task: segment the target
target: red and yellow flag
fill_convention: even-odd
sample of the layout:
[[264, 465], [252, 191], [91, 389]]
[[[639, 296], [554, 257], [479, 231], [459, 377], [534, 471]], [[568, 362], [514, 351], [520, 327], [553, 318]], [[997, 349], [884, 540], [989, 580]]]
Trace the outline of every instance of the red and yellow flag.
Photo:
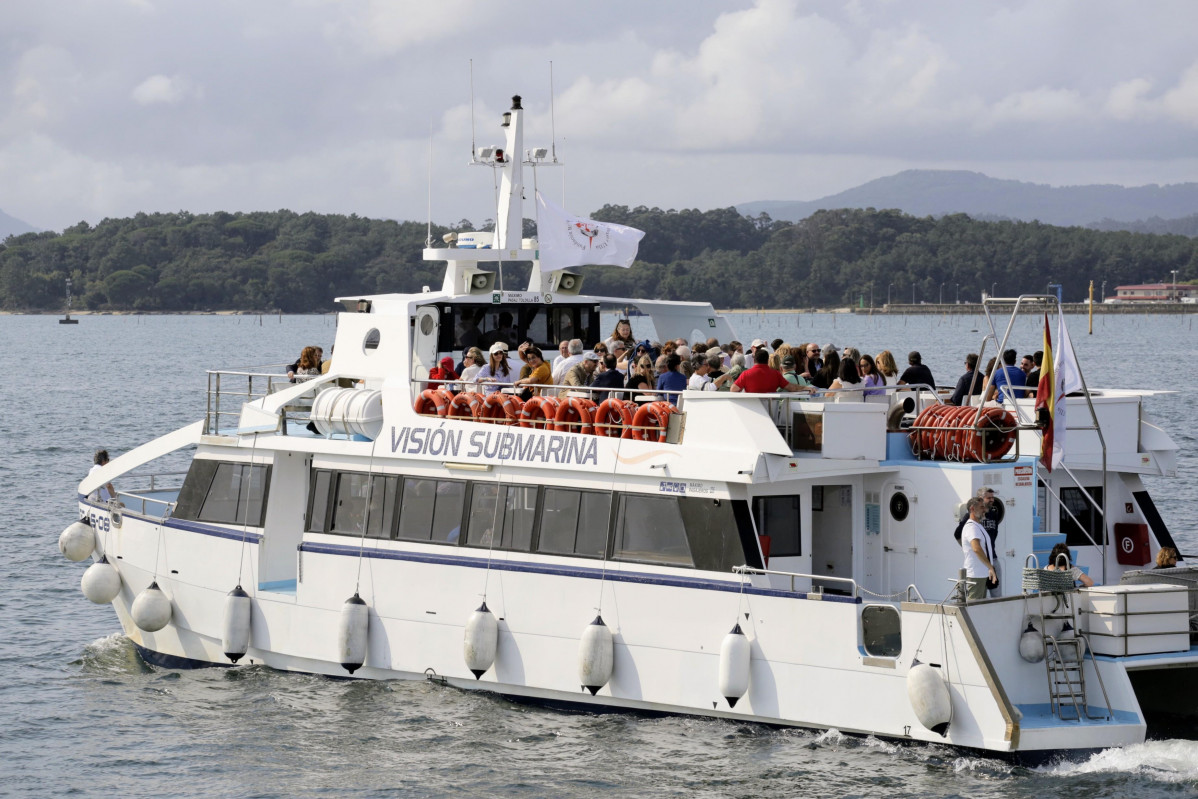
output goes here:
[[1047, 471], [1051, 473], [1053, 456], [1054, 418], [1056, 402], [1056, 382], [1054, 372], [1054, 361], [1048, 315], [1044, 316], [1043, 353], [1035, 406], [1037, 423], [1042, 432], [1042, 445], [1040, 461]]

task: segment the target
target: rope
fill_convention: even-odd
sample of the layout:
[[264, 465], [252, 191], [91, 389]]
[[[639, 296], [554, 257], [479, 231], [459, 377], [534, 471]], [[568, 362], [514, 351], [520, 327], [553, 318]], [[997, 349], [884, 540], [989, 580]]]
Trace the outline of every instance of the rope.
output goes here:
[[363, 514], [362, 534], [359, 543], [359, 554], [355, 587], [355, 594], [360, 594], [360, 579], [362, 564], [364, 557], [364, 543], [368, 529], [369, 515], [374, 485], [372, 473], [373, 462], [378, 439], [376, 438], [372, 443], [368, 463], [367, 478], [368, 482], [367, 499]]
[[[250, 502], [248, 495], [243, 516], [241, 544], [239, 555], [238, 580], [237, 584], [239, 588], [242, 584], [243, 578], [245, 544], [248, 533], [248, 517]], [[253, 440], [251, 452], [251, 457], [249, 465], [249, 485], [252, 492], [254, 460], [256, 452], [256, 446], [259, 433], [253, 433]]]

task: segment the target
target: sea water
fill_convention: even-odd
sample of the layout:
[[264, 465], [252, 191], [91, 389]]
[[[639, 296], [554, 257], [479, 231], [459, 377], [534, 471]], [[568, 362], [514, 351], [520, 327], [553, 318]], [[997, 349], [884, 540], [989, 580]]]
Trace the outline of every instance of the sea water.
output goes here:
[[[1193, 796], [1198, 790], [1198, 741], [1158, 740], [1030, 770], [940, 746], [904, 745], [824, 731], [778, 730], [757, 725], [688, 717], [567, 714], [422, 682], [361, 682], [275, 672], [261, 667], [171, 671], [144, 665], [122, 633], [110, 607], [91, 604], [78, 591], [84, 564], [70, 564], [57, 552], [57, 534], [75, 518], [75, 490], [98, 446], [115, 455], [203, 416], [207, 370], [292, 362], [306, 344], [331, 345], [336, 325], [331, 316], [84, 316], [78, 326], [60, 326], [50, 316], [0, 316], [6, 378], [0, 391], [0, 516], [6, 529], [0, 568], [0, 796], [228, 796], [232, 797], [541, 796], [831, 797], [835, 796], [1094, 797]], [[1071, 335], [1090, 385], [1176, 391], [1144, 402], [1181, 447], [1178, 479], [1148, 480], [1149, 489], [1183, 552], [1198, 553], [1192, 519], [1198, 503], [1193, 400], [1198, 339], [1191, 316], [1098, 317], [1089, 336], [1083, 318], [1070, 318]], [[731, 320], [741, 341], [780, 338], [895, 352], [901, 366], [908, 350], [919, 350], [941, 384], [955, 383], [966, 353], [977, 350], [987, 323], [980, 317], [737, 314]], [[1023, 354], [1040, 348], [1043, 318], [1025, 317], [1015, 324], [1010, 344]], [[654, 333], [634, 318], [638, 339]]]

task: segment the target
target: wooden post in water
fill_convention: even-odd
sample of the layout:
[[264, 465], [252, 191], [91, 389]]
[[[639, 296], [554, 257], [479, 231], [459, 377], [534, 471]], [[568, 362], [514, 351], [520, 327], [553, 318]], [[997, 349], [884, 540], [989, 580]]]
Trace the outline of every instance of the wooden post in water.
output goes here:
[[1093, 307], [1094, 283], [1092, 279], [1089, 284], [1089, 302], [1088, 306], [1089, 312], [1089, 327], [1088, 334], [1092, 336], [1093, 330]]

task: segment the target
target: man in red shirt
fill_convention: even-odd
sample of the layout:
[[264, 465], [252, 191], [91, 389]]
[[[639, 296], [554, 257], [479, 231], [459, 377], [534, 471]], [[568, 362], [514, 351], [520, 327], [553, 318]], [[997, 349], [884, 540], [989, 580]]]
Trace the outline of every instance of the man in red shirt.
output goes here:
[[734, 392], [763, 393], [772, 393], [777, 390], [798, 391], [802, 387], [796, 384], [792, 384], [777, 370], [769, 367], [769, 353], [763, 346], [754, 351], [754, 366], [743, 372], [737, 379], [730, 390]]

